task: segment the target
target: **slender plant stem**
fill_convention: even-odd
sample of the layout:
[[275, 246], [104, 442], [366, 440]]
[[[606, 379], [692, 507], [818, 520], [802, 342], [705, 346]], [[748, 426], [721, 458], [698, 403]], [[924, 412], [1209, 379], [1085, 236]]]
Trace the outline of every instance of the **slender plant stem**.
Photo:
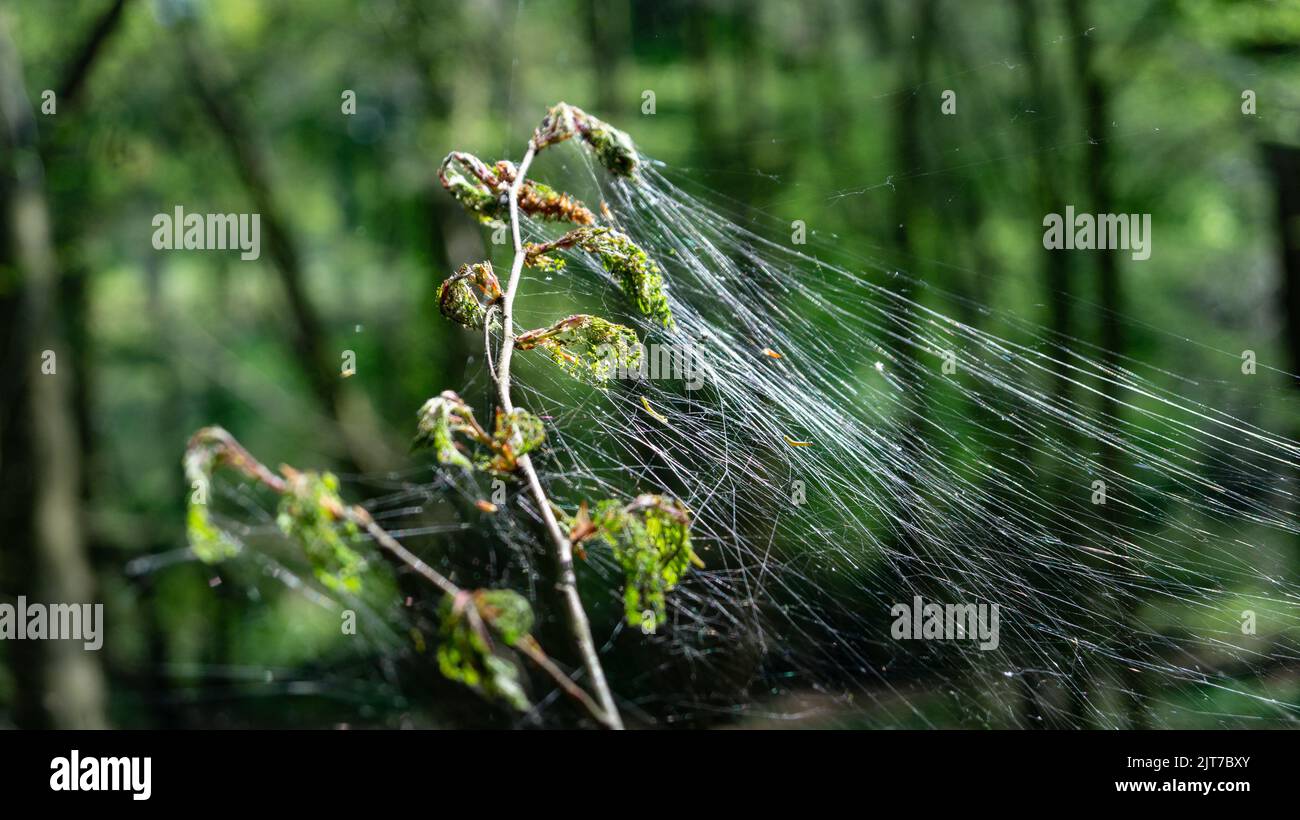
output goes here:
[[[332, 504], [329, 511], [334, 518], [350, 521], [368, 533], [377, 544], [446, 594], [458, 598], [466, 595], [466, 591], [419, 558], [379, 525], [365, 508], [359, 505], [341, 505], [336, 509]], [[582, 705], [597, 721], [606, 722], [606, 712], [547, 656], [531, 635], [526, 635], [513, 646], [549, 675], [559, 687]], [[218, 443], [227, 464], [280, 495], [290, 492], [289, 482], [274, 473], [254, 457], [232, 436], [222, 430]], [[283, 465], [280, 470], [287, 476], [295, 475], [296, 471]]]
[[[358, 505], [345, 509], [345, 515], [369, 534], [382, 547], [447, 594], [457, 596], [464, 594], [460, 588], [413, 554], [374, 521], [367, 510]], [[526, 635], [513, 646], [550, 676], [561, 689], [585, 707], [592, 716], [599, 720], [603, 719], [603, 711], [582, 688], [577, 686], [545, 653], [530, 635]]]
[[380, 547], [387, 550], [409, 567], [445, 593], [454, 596], [461, 594], [462, 590], [454, 583], [428, 565], [408, 550], [373, 520], [368, 511], [358, 505], [346, 509], [344, 513], [346, 517], [366, 531]]
[[[561, 529], [528, 454], [518, 457], [518, 466], [525, 478], [555, 547], [558, 576], [557, 586], [566, 601], [571, 633], [602, 709], [602, 723], [610, 729], [622, 729], [623, 725], [599, 659], [591, 633], [589, 621], [578, 593], [572, 555], [572, 545]], [[514, 253], [510, 274], [502, 302], [503, 336], [496, 371], [496, 380], [501, 405], [505, 413], [513, 412], [510, 368], [515, 339], [512, 310], [525, 259], [518, 215], [518, 196], [529, 167], [537, 152], [535, 140], [530, 139], [527, 150], [517, 169], [508, 194]]]
[[[454, 596], [463, 595], [462, 590], [412, 553], [375, 522], [366, 510], [358, 505], [345, 510], [346, 516], [365, 530], [382, 547], [447, 594]], [[513, 646], [550, 676], [561, 689], [584, 706], [593, 717], [604, 722], [604, 712], [585, 690], [575, 684], [544, 652], [531, 635], [526, 635]]]

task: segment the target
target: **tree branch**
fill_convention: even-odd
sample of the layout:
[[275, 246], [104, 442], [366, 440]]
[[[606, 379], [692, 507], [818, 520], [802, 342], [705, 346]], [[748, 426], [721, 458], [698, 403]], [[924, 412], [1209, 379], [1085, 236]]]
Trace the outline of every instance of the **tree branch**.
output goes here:
[[[578, 593], [572, 557], [572, 546], [560, 527], [528, 454], [519, 456], [518, 466], [526, 478], [529, 488], [556, 549], [557, 585], [566, 602], [571, 632], [602, 709], [601, 722], [610, 729], [623, 729], [622, 721], [607, 682], [592, 638], [589, 621]], [[519, 215], [519, 194], [529, 168], [538, 150], [533, 137], [516, 172], [508, 194], [514, 253], [510, 274], [502, 302], [503, 335], [496, 373], [496, 382], [503, 411], [509, 413], [513, 411], [510, 368], [515, 339], [512, 313], [525, 256], [521, 238]]]
[[115, 0], [97, 21], [73, 59], [65, 70], [57, 91], [57, 100], [64, 106], [69, 105], [79, 94], [91, 74], [91, 68], [103, 47], [115, 32], [128, 0]]
[[[331, 504], [327, 509], [333, 519], [349, 521], [365, 531], [378, 545], [446, 594], [455, 597], [468, 593], [415, 555], [379, 525], [365, 508], [359, 505], [341, 505], [336, 508]], [[224, 463], [279, 495], [290, 492], [290, 483], [273, 472], [258, 460], [232, 436], [220, 428], [208, 428], [208, 434], [216, 436], [214, 444], [221, 454]], [[596, 720], [607, 723], [606, 713], [549, 658], [530, 634], [511, 645], [548, 675], [564, 692], [584, 706]], [[294, 474], [293, 468], [282, 466], [281, 470], [287, 477]]]

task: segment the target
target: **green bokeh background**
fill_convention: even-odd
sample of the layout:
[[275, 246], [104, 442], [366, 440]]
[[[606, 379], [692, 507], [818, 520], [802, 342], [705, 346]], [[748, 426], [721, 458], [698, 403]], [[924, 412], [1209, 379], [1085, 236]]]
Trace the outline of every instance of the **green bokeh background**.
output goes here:
[[[183, 442], [199, 426], [219, 422], [265, 460], [374, 476], [408, 469], [413, 412], [430, 396], [478, 371], [474, 339], [437, 317], [436, 286], [451, 269], [483, 255], [487, 237], [436, 185], [436, 165], [451, 148], [514, 159], [546, 107], [564, 99], [622, 127], [696, 193], [762, 233], [802, 219], [817, 242], [845, 259], [898, 268], [937, 286], [924, 300], [956, 316], [969, 309], [941, 293], [961, 294], [995, 310], [967, 319], [1013, 339], [1018, 332], [997, 310], [1047, 327], [1052, 292], [1069, 292], [1070, 335], [1099, 344], [1104, 308], [1094, 255], [1072, 255], [1063, 288], [1045, 283], [1039, 191], [1048, 178], [1063, 202], [1087, 202], [1091, 148], [1106, 141], [1115, 210], [1154, 214], [1153, 258], [1140, 264], [1120, 255], [1126, 354], [1170, 373], [1164, 386], [1270, 430], [1297, 435], [1297, 350], [1287, 343], [1281, 231], [1264, 143], [1300, 144], [1300, 3], [1213, 1], [1084, 2], [1087, 30], [1073, 28], [1064, 2], [631, 2], [127, 1], [93, 56], [75, 96], [35, 120], [57, 264], [59, 358], [71, 371], [83, 501], [73, 510], [110, 628], [99, 662], [108, 688], [102, 719], [117, 726], [507, 725], [508, 719], [444, 683], [385, 667], [385, 650], [365, 658], [339, 645], [336, 615], [287, 589], [226, 575], [184, 560], [133, 574], [131, 561], [184, 548]], [[44, 89], [62, 89], [112, 2], [0, 2], [32, 107]], [[242, 263], [234, 253], [154, 252], [151, 217], [179, 205], [191, 213], [263, 211], [262, 259]], [[1157, 726], [1289, 725], [1279, 711], [1229, 694], [1176, 688], [1153, 699]], [[40, 651], [0, 644], [0, 725], [57, 725], [41, 698]], [[0, 591], [5, 600], [32, 590], [30, 481], [6, 485]], [[5, 424], [21, 416], [23, 273], [0, 244], [0, 297], [7, 307]], [[1263, 611], [1258, 646], [1276, 667], [1243, 675], [1243, 684], [1298, 703], [1297, 633], [1270, 629]], [[316, 363], [307, 361], [257, 189], [281, 219], [315, 330]], [[1296, 540], [1242, 526], [1219, 536], [1253, 544], [1266, 571], [1294, 579], [1300, 569]], [[1092, 133], [1074, 54], [1087, 37], [1107, 96], [1104, 133]], [[1240, 609], [1230, 587], [1219, 612], [1153, 609], [1142, 616], [1159, 629], [1229, 624]], [[922, 679], [910, 692], [928, 724], [971, 725]], [[904, 707], [848, 714], [857, 725], [908, 725], [922, 720]], [[319, 376], [345, 350], [356, 351], [357, 375], [323, 388]], [[1242, 377], [1240, 351], [1256, 351], [1260, 373]], [[957, 115], [940, 113], [942, 91], [956, 92]], [[357, 114], [340, 113], [343, 90], [356, 91]], [[1257, 115], [1242, 115], [1243, 89], [1256, 93]], [[236, 136], [223, 136], [219, 116], [235, 117]]]

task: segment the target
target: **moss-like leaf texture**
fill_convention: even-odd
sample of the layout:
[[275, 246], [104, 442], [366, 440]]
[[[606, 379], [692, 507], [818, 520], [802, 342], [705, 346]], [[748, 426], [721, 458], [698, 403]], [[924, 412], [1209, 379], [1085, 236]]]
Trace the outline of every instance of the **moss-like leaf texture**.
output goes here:
[[341, 517], [341, 512], [345, 507], [339, 495], [339, 481], [332, 473], [286, 472], [287, 489], [281, 500], [277, 520], [280, 529], [303, 549], [319, 581], [330, 589], [355, 593], [361, 591], [363, 575], [367, 567], [366, 560], [351, 547], [362, 542], [357, 526], [350, 520]]
[[529, 635], [534, 621], [531, 606], [525, 598], [511, 590], [480, 590], [444, 597], [439, 609], [440, 622], [437, 655], [440, 670], [445, 677], [468, 686], [489, 699], [499, 700], [520, 711], [528, 709], [530, 704], [521, 682], [522, 675], [516, 663], [501, 648], [515, 645]]
[[642, 351], [634, 331], [627, 327], [595, 316], [579, 314], [567, 317], [546, 328], [535, 329], [520, 335], [516, 340], [516, 346], [522, 350], [540, 348], [571, 376], [596, 387], [605, 388], [609, 380], [622, 373], [635, 372], [639, 367]]
[[608, 227], [588, 227], [575, 229], [554, 240], [545, 243], [529, 244], [525, 249], [527, 265], [546, 271], [558, 271], [564, 267], [563, 260], [553, 255], [552, 251], [577, 248], [596, 257], [640, 313], [669, 328], [675, 327], [675, 323], [664, 290], [663, 278], [658, 266], [644, 251], [624, 233]]

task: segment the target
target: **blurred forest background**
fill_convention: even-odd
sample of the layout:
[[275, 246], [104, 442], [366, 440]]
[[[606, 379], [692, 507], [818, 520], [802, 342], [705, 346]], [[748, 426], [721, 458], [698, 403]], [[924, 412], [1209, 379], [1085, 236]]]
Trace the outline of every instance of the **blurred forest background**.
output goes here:
[[[337, 617], [286, 586], [243, 583], [185, 558], [183, 444], [197, 427], [221, 423], [263, 459], [372, 477], [407, 468], [414, 411], [429, 397], [479, 367], [473, 338], [437, 317], [436, 286], [456, 266], [482, 257], [486, 236], [437, 185], [436, 166], [450, 149], [515, 160], [546, 107], [564, 99], [628, 131], [686, 187], [746, 225], [805, 221], [818, 240], [907, 271], [938, 288], [922, 298], [972, 324], [1015, 338], [1016, 329], [941, 294], [946, 291], [1169, 371], [1185, 396], [1299, 438], [1300, 318], [1300, 3], [1232, 0], [934, 0], [837, 2], [560, 0], [320, 0], [311, 3], [246, 0], [0, 0], [0, 598], [105, 602], [105, 649], [89, 654], [56, 642], [0, 642], [0, 726], [170, 726], [495, 725], [494, 711], [432, 673], [394, 674], [402, 653], [340, 648]], [[1040, 220], [1069, 203], [1082, 210], [1154, 214], [1153, 257], [1144, 263], [1122, 254], [1045, 253]], [[151, 218], [180, 204], [190, 213], [261, 213], [261, 259], [243, 263], [236, 253], [154, 251]], [[1300, 578], [1300, 546], [1269, 534], [1260, 551], [1279, 573]], [[1158, 725], [1225, 725], [1182, 710], [1172, 694]], [[1269, 634], [1262, 657], [1296, 657], [1296, 635]], [[1224, 702], [1204, 709], [1259, 726], [1250, 703]], [[1300, 666], [1250, 672], [1278, 676], [1300, 703]], [[41, 350], [57, 351], [58, 378], [39, 376]], [[1146, 613], [1185, 629], [1196, 612]], [[1239, 355], [1255, 350], [1261, 371], [1244, 380]], [[341, 351], [356, 351], [356, 376], [339, 377]], [[941, 114], [941, 93], [956, 91], [957, 115]], [[356, 115], [341, 113], [343, 91], [356, 91]], [[56, 114], [41, 113], [43, 90], [55, 91]], [[1257, 113], [1242, 114], [1244, 90], [1254, 91]], [[644, 91], [655, 92], [655, 113], [643, 113]], [[923, 679], [911, 705], [926, 710]], [[936, 710], [928, 721], [963, 723]]]

